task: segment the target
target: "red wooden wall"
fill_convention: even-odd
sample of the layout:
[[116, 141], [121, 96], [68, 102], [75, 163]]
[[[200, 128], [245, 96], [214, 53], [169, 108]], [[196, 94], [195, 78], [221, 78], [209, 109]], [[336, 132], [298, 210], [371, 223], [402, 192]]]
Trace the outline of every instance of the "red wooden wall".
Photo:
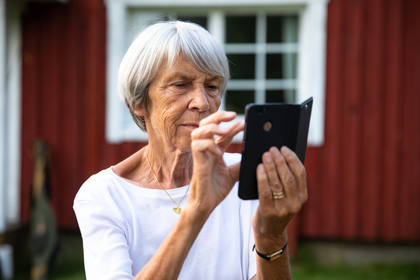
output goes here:
[[332, 0], [328, 9], [327, 50], [326, 111], [325, 120], [325, 145], [319, 149], [310, 149], [307, 168], [309, 173], [310, 199], [302, 216], [301, 235], [308, 237], [319, 237], [333, 239], [400, 241], [420, 241], [420, 142], [420, 51], [420, 1], [414, 0], [356, 0], [336, 1]]
[[[328, 10], [325, 144], [321, 147], [309, 148], [306, 161], [310, 198], [297, 220], [300, 236], [311, 238], [394, 241], [420, 241], [420, 112], [420, 29], [420, 0], [331, 0]], [[22, 62], [23, 71], [22, 140], [22, 220], [29, 222], [29, 203], [33, 164], [30, 154], [31, 144], [36, 137], [42, 137], [50, 145], [52, 154], [52, 201], [61, 229], [76, 229], [77, 225], [72, 208], [73, 198], [81, 184], [92, 174], [120, 161], [144, 145], [137, 143], [110, 144], [105, 142], [106, 15], [103, 0], [72, 0], [65, 4], [30, 3], [22, 17], [23, 39]], [[236, 146], [231, 149], [238, 151], [240, 147]]]

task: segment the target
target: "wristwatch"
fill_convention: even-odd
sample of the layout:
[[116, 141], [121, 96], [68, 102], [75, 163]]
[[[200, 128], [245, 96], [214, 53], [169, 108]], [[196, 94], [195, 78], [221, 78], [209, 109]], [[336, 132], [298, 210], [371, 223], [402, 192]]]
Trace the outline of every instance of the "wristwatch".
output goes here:
[[286, 242], [286, 244], [278, 251], [268, 255], [263, 254], [259, 252], [258, 251], [255, 246], [255, 243], [253, 249], [254, 250], [255, 250], [258, 255], [259, 256], [264, 259], [270, 261], [272, 261], [278, 258], [282, 255], [285, 250], [287, 246], [288, 242]]

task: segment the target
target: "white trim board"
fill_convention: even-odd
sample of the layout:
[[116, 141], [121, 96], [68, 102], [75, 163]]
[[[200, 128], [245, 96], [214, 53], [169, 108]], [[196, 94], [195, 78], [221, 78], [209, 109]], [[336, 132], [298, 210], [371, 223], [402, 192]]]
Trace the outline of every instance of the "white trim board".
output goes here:
[[10, 223], [17, 224], [20, 220], [20, 150], [21, 136], [20, 134], [21, 124], [21, 46], [20, 19], [21, 3], [13, 2], [4, 0], [0, 0], [0, 233], [5, 231]]

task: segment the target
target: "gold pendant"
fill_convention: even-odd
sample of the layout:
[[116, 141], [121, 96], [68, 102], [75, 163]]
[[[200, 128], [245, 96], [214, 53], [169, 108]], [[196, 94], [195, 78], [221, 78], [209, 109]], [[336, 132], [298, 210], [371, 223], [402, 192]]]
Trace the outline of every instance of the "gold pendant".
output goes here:
[[178, 207], [174, 207], [173, 209], [176, 214], [180, 214], [182, 209], [177, 206]]

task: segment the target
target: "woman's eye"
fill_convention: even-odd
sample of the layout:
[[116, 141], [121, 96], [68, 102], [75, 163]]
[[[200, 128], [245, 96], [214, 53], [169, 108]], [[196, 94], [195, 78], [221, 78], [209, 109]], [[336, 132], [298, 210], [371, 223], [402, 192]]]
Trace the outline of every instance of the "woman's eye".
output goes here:
[[218, 90], [218, 86], [216, 85], [208, 85], [208, 88], [212, 90]]

